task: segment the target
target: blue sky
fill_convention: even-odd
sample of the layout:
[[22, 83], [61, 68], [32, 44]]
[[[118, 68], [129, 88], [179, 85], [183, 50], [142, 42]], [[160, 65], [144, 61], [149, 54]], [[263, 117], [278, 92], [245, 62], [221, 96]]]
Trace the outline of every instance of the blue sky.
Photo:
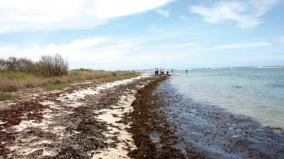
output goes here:
[[0, 58], [6, 58], [11, 56], [31, 58], [36, 61], [42, 55], [52, 55], [57, 53], [68, 59], [71, 68], [83, 67], [99, 69], [137, 69], [161, 67], [182, 69], [187, 68], [212, 67], [254, 66], [273, 65], [284, 65], [284, 0], [204, 0], [200, 1], [194, 0], [117, 0], [48, 0], [0, 0]]

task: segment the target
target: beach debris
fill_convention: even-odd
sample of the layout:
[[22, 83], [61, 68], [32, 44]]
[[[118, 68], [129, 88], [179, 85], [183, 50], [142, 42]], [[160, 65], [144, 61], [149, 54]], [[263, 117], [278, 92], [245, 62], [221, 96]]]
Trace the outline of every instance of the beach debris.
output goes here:
[[[117, 123], [123, 116], [124, 111], [131, 111], [131, 102], [135, 93], [136, 86], [145, 84], [145, 76], [136, 78], [113, 82], [99, 85], [92, 83], [83, 86], [79, 86], [62, 92], [55, 92], [44, 94], [20, 103], [12, 104], [9, 108], [1, 110], [0, 117], [0, 138], [1, 142], [0, 147], [0, 156], [6, 158], [70, 158], [71, 155], [74, 158], [90, 158], [101, 150], [102, 152], [110, 147], [115, 148], [118, 146], [123, 150], [131, 146], [131, 136], [126, 130], [129, 126], [122, 123]], [[113, 124], [109, 121], [104, 121], [100, 110], [113, 107], [121, 107], [121, 109], [113, 109], [113, 118], [118, 117]], [[118, 140], [116, 139], [124, 139], [121, 143], [115, 144]], [[118, 126], [122, 128], [114, 129]]]

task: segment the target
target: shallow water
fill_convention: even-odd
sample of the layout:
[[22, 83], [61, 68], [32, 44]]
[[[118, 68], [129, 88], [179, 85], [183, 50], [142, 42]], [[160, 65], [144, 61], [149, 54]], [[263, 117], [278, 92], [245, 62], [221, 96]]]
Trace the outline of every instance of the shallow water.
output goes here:
[[178, 72], [170, 79], [170, 83], [176, 91], [185, 97], [194, 100], [195, 102], [212, 105], [215, 105], [235, 114], [245, 115], [253, 118], [265, 126], [279, 127], [284, 128], [284, 68], [228, 68], [226, 69], [203, 69], [191, 70], [187, 76], [184, 72]]
[[168, 121], [176, 126], [175, 133], [178, 139], [177, 146], [184, 154], [189, 154], [192, 149], [208, 158], [231, 158], [235, 159], [242, 158], [283, 158], [284, 154], [284, 89], [284, 68], [235, 68], [233, 69], [214, 69], [192, 70], [187, 75], [183, 72], [177, 72], [166, 81], [161, 84], [154, 92], [162, 95], [167, 106], [160, 108], [167, 112]]

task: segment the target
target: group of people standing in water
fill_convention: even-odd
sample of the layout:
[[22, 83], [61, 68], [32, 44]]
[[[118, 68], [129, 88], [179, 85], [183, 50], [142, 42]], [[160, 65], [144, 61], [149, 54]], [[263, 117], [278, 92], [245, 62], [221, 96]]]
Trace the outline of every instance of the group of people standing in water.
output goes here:
[[[158, 75], [166, 75], [170, 76], [170, 74], [169, 70], [159, 69], [160, 68], [155, 68], [155, 73], [156, 77]], [[187, 75], [189, 71], [188, 70], [187, 68], [185, 71]], [[174, 71], [172, 68], [171, 71], [172, 75], [174, 72]]]
[[156, 68], [155, 69], [155, 75], [169, 75], [169, 71], [167, 70]]

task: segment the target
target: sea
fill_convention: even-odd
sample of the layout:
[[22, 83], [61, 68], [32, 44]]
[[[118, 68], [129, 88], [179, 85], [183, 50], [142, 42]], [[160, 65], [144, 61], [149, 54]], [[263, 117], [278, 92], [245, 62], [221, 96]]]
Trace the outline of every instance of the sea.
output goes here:
[[230, 158], [234, 159], [245, 158], [284, 158], [284, 67], [248, 67], [244, 68], [222, 68], [214, 69], [210, 68], [198, 69], [190, 69], [187, 74], [185, 70], [173, 70], [169, 79], [161, 83], [155, 91], [156, 94], [166, 94], [163, 99], [168, 105], [162, 108], [166, 112], [168, 120], [176, 127], [177, 147], [186, 154], [193, 150], [205, 156], [205, 158]]
[[177, 71], [170, 80], [170, 84], [180, 93], [186, 97], [190, 98], [197, 102], [211, 105], [215, 105], [222, 108], [227, 111], [232, 113], [244, 115], [251, 117], [265, 126], [268, 126], [284, 128], [284, 68], [265, 68], [261, 67], [259, 68], [234, 68], [212, 69], [193, 69], [187, 74], [183, 71]]

